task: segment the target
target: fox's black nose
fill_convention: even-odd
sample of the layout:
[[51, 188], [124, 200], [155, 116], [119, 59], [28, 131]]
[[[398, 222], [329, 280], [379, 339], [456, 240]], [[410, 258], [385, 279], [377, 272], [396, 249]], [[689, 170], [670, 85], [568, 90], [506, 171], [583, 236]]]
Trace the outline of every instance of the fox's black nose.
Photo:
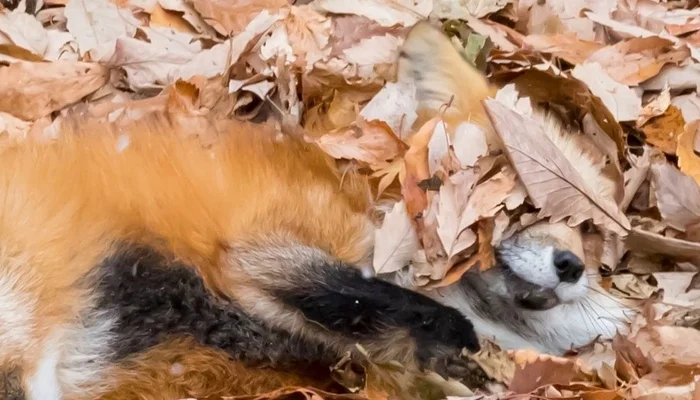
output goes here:
[[553, 262], [559, 279], [563, 282], [573, 283], [578, 281], [586, 268], [580, 258], [570, 251], [557, 251], [555, 250]]

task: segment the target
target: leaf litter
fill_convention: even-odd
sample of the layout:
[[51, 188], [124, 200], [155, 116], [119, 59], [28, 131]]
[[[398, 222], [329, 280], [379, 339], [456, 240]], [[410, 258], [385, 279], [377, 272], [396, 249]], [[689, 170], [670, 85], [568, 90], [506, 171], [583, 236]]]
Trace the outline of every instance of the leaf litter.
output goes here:
[[[452, 399], [579, 398], [592, 400], [633, 399], [700, 399], [700, 94], [700, 8], [696, 1], [618, 0], [585, 1], [481, 0], [268, 0], [252, 2], [185, 0], [60, 0], [40, 2], [1, 2], [0, 20], [0, 149], [31, 136], [57, 140], [56, 128], [72, 112], [119, 124], [159, 112], [197, 133], [206, 145], [208, 124], [231, 118], [276, 124], [304, 136], [350, 170], [367, 175], [376, 188], [376, 198], [390, 205], [375, 235], [374, 273], [387, 274], [409, 268], [414, 284], [428, 288], [448, 285], [471, 268], [489, 269], [494, 263], [494, 247], [514, 232], [539, 220], [564, 220], [573, 227], [591, 221], [601, 233], [586, 254], [612, 272], [601, 283], [622, 300], [641, 302], [629, 333], [555, 357], [530, 350], [504, 351], [486, 340], [480, 354], [471, 355], [491, 380], [490, 391], [426, 373], [409, 372], [398, 365], [377, 365], [366, 359], [362, 384], [338, 378], [348, 394], [328, 393], [309, 388], [284, 388], [268, 394], [235, 398], [377, 399], [442, 398]], [[395, 81], [397, 56], [406, 34], [417, 21], [439, 20], [464, 58], [486, 71], [490, 80], [504, 87], [484, 107], [507, 151], [491, 152], [486, 133], [470, 122], [454, 125], [444, 113], [426, 121], [417, 112], [416, 87]], [[600, 160], [598, 173], [613, 182], [611, 193], [589, 185], [575, 163], [549, 142], [543, 123], [532, 114], [532, 106], [547, 106], [581, 134], [576, 146]], [[336, 366], [337, 375], [347, 377], [348, 359]]]

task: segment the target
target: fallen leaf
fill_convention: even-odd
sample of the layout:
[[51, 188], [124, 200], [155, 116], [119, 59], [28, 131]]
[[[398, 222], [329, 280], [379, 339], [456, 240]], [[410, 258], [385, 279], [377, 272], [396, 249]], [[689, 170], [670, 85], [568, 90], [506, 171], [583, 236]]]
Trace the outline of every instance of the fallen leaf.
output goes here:
[[92, 59], [98, 60], [112, 53], [117, 39], [123, 37], [133, 37], [137, 28], [141, 25], [128, 8], [121, 8], [109, 0], [69, 0], [64, 11], [67, 22], [67, 29], [78, 41], [81, 56], [85, 56], [87, 52], [93, 51]]
[[547, 385], [562, 384], [568, 384], [571, 382], [585, 380], [584, 375], [579, 366], [576, 362], [565, 358], [536, 353], [532, 350], [517, 350], [514, 355], [516, 366], [515, 372], [512, 380], [509, 386], [509, 390], [521, 394], [530, 393], [536, 389]]
[[337, 159], [352, 159], [362, 161], [372, 165], [379, 165], [400, 155], [405, 151], [405, 144], [398, 139], [387, 124], [379, 120], [369, 121], [359, 118], [355, 124], [324, 135], [314, 141], [328, 154]]
[[600, 64], [610, 77], [616, 81], [625, 85], [634, 86], [658, 74], [667, 63], [678, 63], [689, 58], [689, 52], [687, 48], [676, 49], [672, 41], [653, 36], [651, 37], [633, 38], [601, 49], [592, 54], [583, 64], [594, 63]]
[[671, 104], [680, 109], [682, 113], [683, 117], [686, 122], [691, 122], [700, 119], [700, 97], [696, 92], [688, 94], [675, 96], [671, 100]]
[[677, 148], [677, 138], [683, 132], [685, 124], [681, 111], [674, 106], [669, 106], [663, 115], [650, 119], [641, 129], [644, 133], [647, 141], [667, 154], [675, 155]]
[[506, 151], [535, 206], [540, 208], [540, 217], [550, 216], [553, 223], [569, 217], [569, 225], [574, 226], [588, 219], [592, 219], [594, 223], [625, 237], [631, 225], [612, 198], [603, 198], [597, 193], [596, 188], [590, 188], [576, 170], [551, 141], [538, 125], [532, 120], [524, 117], [495, 100], [485, 100], [486, 108], [496, 130], [506, 146]]
[[48, 47], [49, 41], [48, 33], [37, 19], [30, 15], [15, 8], [12, 12], [0, 14], [0, 32], [8, 37], [12, 43], [41, 56], [45, 54]]
[[613, 80], [607, 73], [599, 63], [585, 63], [577, 65], [571, 73], [574, 77], [586, 83], [590, 89], [592, 93], [598, 96], [614, 116], [617, 121], [636, 121], [642, 111], [641, 98], [634, 91], [627, 86]]
[[637, 128], [641, 127], [652, 118], [662, 115], [666, 112], [671, 104], [671, 98], [670, 87], [666, 87], [660, 94], [644, 105], [639, 118], [636, 123]]
[[470, 17], [481, 18], [498, 11], [502, 9], [509, 3], [508, 0], [437, 0], [434, 3], [431, 15], [438, 18], [463, 19]]
[[381, 227], [375, 231], [375, 243], [373, 259], [374, 270], [378, 274], [391, 273], [399, 270], [406, 266], [418, 248], [418, 238], [406, 210], [406, 206], [404, 201], [400, 201], [394, 204], [393, 209], [386, 214]]
[[288, 6], [288, 0], [266, 0], [244, 1], [208, 0], [190, 0], [193, 7], [203, 18], [210, 25], [220, 34], [227, 37], [234, 37], [241, 33], [258, 14], [264, 11], [274, 13], [280, 9]]
[[109, 78], [108, 70], [96, 63], [87, 63], [58, 61], [50, 63], [38, 63], [22, 61], [0, 68], [0, 81], [5, 83], [0, 87], [0, 111], [6, 112], [25, 120], [35, 120], [76, 102], [98, 89], [107, 83]]
[[544, 35], [541, 34], [529, 35], [525, 38], [525, 43], [534, 49], [545, 53], [549, 53], [561, 58], [574, 65], [581, 64], [593, 54], [605, 46], [598, 43], [582, 40], [578, 38], [572, 33], [562, 33], [564, 34]]
[[695, 148], [700, 138], [700, 120], [695, 120], [685, 125], [684, 132], [679, 135], [677, 142], [677, 151], [679, 168], [683, 172], [694, 179], [696, 183], [700, 185], [700, 151]]
[[418, 22], [423, 16], [411, 9], [392, 1], [368, 0], [316, 0], [310, 4], [317, 10], [321, 12], [343, 15], [341, 14], [347, 14], [363, 16], [380, 24], [385, 27], [392, 27], [396, 25], [407, 26], [412, 26]]
[[416, 92], [415, 85], [411, 82], [388, 82], [386, 86], [373, 97], [362, 109], [360, 115], [367, 120], [380, 120], [386, 122], [397, 135], [401, 137], [403, 133], [408, 133], [418, 116], [416, 112], [417, 107]]
[[625, 241], [627, 248], [631, 250], [647, 254], [663, 254], [676, 257], [683, 259], [692, 259], [697, 258], [700, 253], [700, 243], [692, 242], [665, 236], [655, 233], [642, 230], [638, 228], [633, 228], [630, 232]]
[[631, 167], [624, 174], [625, 185], [624, 190], [624, 197], [620, 207], [625, 211], [632, 202], [635, 195], [641, 186], [648, 178], [651, 161], [652, 150], [647, 146], [645, 146], [643, 155], [638, 157], [632, 154], [631, 153], [629, 162]]
[[692, 178], [686, 175], [665, 161], [661, 160], [651, 164], [650, 172], [652, 187], [655, 190], [657, 202], [657, 206], [662, 217], [662, 222], [682, 232], [689, 226], [694, 224], [700, 222], [700, 185]]

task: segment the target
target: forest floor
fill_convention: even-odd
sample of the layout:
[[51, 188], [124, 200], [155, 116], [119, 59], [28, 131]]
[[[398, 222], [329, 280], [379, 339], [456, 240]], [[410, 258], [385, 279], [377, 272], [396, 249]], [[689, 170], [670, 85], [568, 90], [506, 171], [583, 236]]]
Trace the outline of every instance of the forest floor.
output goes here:
[[[26, 0], [0, 2], [0, 146], [9, 146], [28, 137], [55, 138], [62, 120], [73, 113], [118, 124], [159, 112], [204, 138], [211, 118], [235, 118], [259, 122], [276, 120], [296, 128], [341, 164], [369, 174], [381, 190], [399, 186], [403, 196], [386, 216], [376, 238], [375, 270], [379, 273], [392, 273], [405, 265], [392, 258], [397, 247], [412, 247], [416, 282], [433, 287], [450, 284], [472, 267], [490, 268], [495, 245], [515, 229], [545, 218], [593, 223], [597, 231], [585, 245], [587, 264], [599, 266], [601, 286], [622, 300], [638, 301], [638, 312], [627, 332], [559, 357], [528, 351], [504, 351], [488, 345], [480, 359], [486, 372], [502, 385], [501, 393], [484, 393], [432, 375], [421, 382], [454, 400], [484, 398], [700, 400], [700, 95], [700, 9], [697, 0], [304, 0], [292, 4], [287, 0]], [[511, 151], [501, 157], [506, 165], [462, 192], [438, 179], [429, 195], [417, 185], [438, 167], [427, 160], [455, 161], [454, 154], [476, 154], [482, 163], [490, 157], [471, 140], [455, 140], [450, 148], [438, 146], [436, 125], [411, 130], [418, 108], [415, 89], [395, 82], [397, 57], [406, 34], [419, 21], [428, 19], [442, 26], [464, 58], [486, 72], [489, 80], [503, 87], [497, 97], [521, 99], [556, 110], [569, 126], [578, 127], [588, 145], [580, 150], [605, 160], [600, 172], [615, 183], [616, 192], [605, 198], [576, 174], [577, 165], [554, 148], [541, 145], [544, 135], [536, 127], [518, 136], [504, 124], [496, 130]], [[370, 364], [363, 383], [347, 399], [400, 399], [408, 382], [389, 367]], [[309, 399], [345, 398], [305, 388], [290, 388], [251, 399], [282, 399], [294, 395]], [[549, 189], [523, 175], [525, 163], [519, 153], [542, 166], [539, 171], [565, 191]], [[514, 125], [528, 111], [521, 103], [509, 114], [490, 109]], [[425, 224], [413, 224], [409, 215], [423, 214]], [[532, 213], [515, 212], [529, 203]], [[557, 172], [543, 166], [554, 162]]]

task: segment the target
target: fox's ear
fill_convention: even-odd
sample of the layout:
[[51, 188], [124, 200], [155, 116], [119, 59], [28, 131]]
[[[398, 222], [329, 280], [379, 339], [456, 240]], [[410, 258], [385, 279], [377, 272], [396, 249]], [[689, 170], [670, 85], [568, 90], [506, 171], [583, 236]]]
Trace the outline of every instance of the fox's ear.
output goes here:
[[401, 50], [398, 62], [398, 81], [412, 82], [416, 85], [419, 110], [423, 112], [435, 112], [452, 99], [453, 110], [459, 113], [465, 119], [478, 123], [489, 124], [480, 101], [496, 93], [488, 83], [485, 76], [462, 57], [455, 46], [444, 33], [427, 21], [422, 21], [412, 27], [406, 38]]

